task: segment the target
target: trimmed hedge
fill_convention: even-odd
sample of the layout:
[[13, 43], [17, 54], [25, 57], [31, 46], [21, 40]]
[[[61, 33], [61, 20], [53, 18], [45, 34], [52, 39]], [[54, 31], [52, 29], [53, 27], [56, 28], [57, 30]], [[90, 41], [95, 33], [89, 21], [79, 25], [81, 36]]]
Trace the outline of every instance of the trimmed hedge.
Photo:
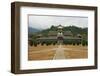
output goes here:
[[87, 46], [88, 44], [89, 43], [85, 40], [82, 40], [82, 44], [83, 46]]
[[29, 42], [30, 47], [31, 46], [33, 46], [33, 41], [31, 39]]
[[[43, 46], [44, 45], [48, 45], [46, 46], [52, 45], [56, 45], [57, 44], [57, 40], [39, 40], [41, 41], [37, 40], [33, 39], [35, 40], [31, 41], [33, 40], [29, 41], [29, 45], [32, 46], [34, 45], [35, 47], [40, 44]], [[68, 45], [78, 45], [82, 44], [82, 46], [87, 46], [88, 44], [87, 40], [83, 39], [84, 40], [78, 39], [64, 39], [63, 42], [63, 44]]]

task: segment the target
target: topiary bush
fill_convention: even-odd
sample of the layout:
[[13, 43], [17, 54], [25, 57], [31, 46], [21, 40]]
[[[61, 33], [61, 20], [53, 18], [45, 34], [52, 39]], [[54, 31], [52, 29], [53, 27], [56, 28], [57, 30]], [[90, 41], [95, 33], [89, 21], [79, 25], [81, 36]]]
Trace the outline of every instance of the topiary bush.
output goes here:
[[36, 48], [38, 44], [35, 40], [33, 43]]
[[46, 42], [41, 42], [42, 47], [45, 43]]
[[88, 45], [88, 41], [86, 41], [86, 47]]
[[31, 39], [29, 42], [30, 47], [31, 46], [33, 46], [33, 41]]
[[53, 45], [56, 45], [56, 42], [53, 42]]
[[47, 47], [49, 44], [49, 42], [46, 42]]
[[72, 44], [75, 45], [75, 43]]
[[78, 42], [75, 44], [80, 45], [80, 43]]
[[87, 45], [87, 41], [86, 40], [82, 40], [82, 46], [86, 46]]

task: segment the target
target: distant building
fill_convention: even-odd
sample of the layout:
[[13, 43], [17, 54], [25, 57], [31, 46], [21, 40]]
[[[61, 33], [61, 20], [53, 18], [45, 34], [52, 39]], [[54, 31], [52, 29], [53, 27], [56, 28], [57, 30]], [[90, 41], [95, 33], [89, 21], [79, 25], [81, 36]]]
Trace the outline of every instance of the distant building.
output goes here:
[[37, 37], [38, 38], [40, 38], [44, 36], [42, 34], [38, 34]]
[[49, 31], [48, 36], [57, 36], [57, 33], [59, 32], [55, 31]]
[[80, 40], [81, 42], [81, 35], [79, 33], [77, 36], [73, 37], [73, 33], [70, 31], [63, 31], [63, 26], [61, 25], [59, 25], [57, 26], [58, 30], [53, 31], [55, 30], [52, 31], [51, 29], [48, 33], [48, 36], [47, 37], [43, 37], [40, 33], [38, 36], [38, 41], [44, 41], [48, 40], [51, 41], [49, 40], [54, 41], [58, 41], [58, 43], [60, 43], [64, 41], [65, 40]]
[[62, 34], [64, 34], [64, 36], [72, 37], [73, 35], [71, 31], [66, 31]]
[[77, 33], [77, 37], [82, 38], [82, 35], [78, 34]]
[[62, 30], [63, 28], [63, 26], [62, 25], [58, 25], [57, 28]]

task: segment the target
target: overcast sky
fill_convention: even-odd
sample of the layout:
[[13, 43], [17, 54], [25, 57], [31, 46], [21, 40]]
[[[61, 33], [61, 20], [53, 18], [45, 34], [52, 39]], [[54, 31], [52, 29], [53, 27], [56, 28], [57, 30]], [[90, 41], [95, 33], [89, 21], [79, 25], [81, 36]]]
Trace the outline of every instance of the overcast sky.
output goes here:
[[63, 26], [67, 26], [74, 25], [80, 27], [82, 27], [83, 28], [88, 26], [88, 18], [86, 17], [80, 17], [66, 16], [50, 16], [36, 15], [30, 15], [29, 18], [29, 26], [35, 28], [39, 29], [43, 29], [50, 28], [51, 25], [58, 26], [60, 24]]

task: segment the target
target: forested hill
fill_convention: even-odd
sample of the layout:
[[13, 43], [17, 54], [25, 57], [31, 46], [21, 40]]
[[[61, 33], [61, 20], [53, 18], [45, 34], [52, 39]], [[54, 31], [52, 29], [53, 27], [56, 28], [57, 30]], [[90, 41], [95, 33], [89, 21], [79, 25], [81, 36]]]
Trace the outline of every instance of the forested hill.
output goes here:
[[[65, 27], [61, 30], [66, 31], [71, 31], [74, 36], [78, 34], [85, 35], [89, 34], [88, 33], [88, 28], [86, 28], [88, 27], [84, 28], [73, 26], [67, 26]], [[41, 31], [41, 33], [46, 35], [49, 31], [57, 31], [58, 30], [56, 26], [52, 26], [49, 28]]]
[[63, 30], [66, 31], [70, 31], [74, 34], [73, 35], [79, 34], [83, 35], [83, 34], [87, 35], [88, 31], [88, 28], [82, 28], [74, 26], [67, 26], [69, 27], [64, 27]]

